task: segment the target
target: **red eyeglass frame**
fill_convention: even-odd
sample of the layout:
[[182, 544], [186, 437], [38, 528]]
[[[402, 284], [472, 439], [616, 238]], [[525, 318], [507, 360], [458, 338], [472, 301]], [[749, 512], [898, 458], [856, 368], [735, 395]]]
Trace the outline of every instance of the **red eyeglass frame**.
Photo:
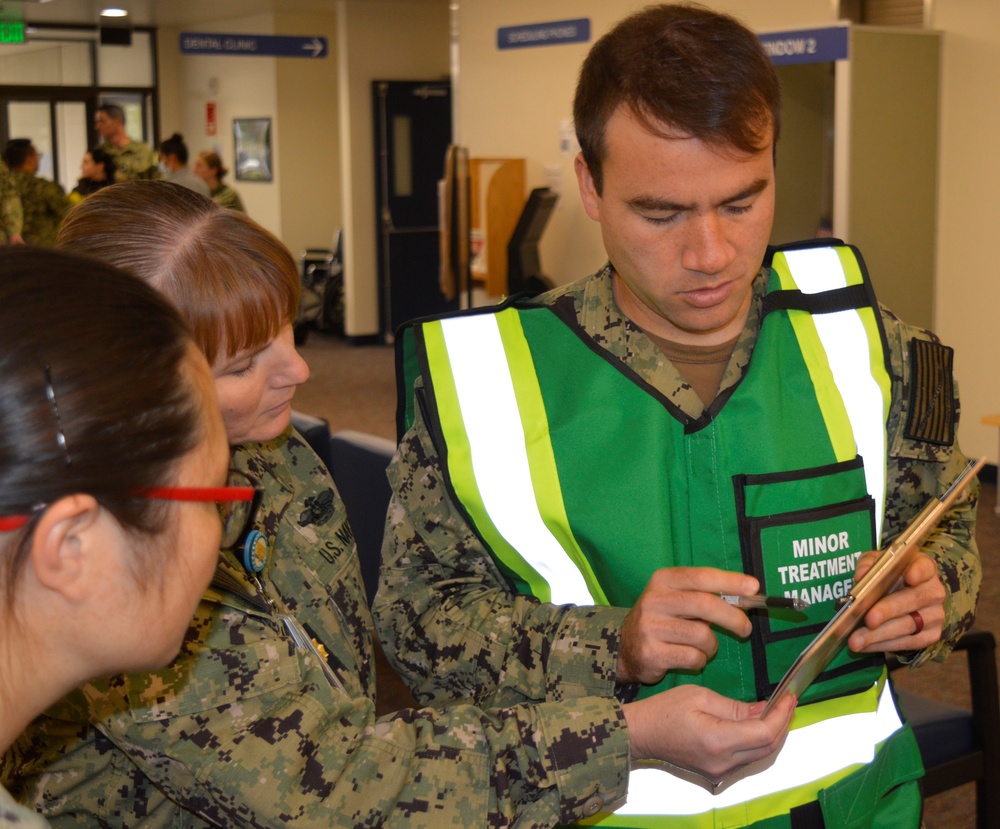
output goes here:
[[[258, 488], [251, 486], [191, 487], [179, 487], [166, 486], [142, 488], [133, 492], [130, 497], [158, 500], [166, 500], [184, 502], [220, 502], [231, 501], [252, 502], [257, 494]], [[31, 513], [5, 516], [0, 516], [0, 532], [18, 529], [29, 523], [36, 514], [49, 505], [40, 503]]]

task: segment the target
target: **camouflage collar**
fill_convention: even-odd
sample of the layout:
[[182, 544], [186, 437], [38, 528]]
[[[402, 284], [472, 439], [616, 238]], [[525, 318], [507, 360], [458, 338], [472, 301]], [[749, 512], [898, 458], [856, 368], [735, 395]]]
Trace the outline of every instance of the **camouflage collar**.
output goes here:
[[[609, 263], [597, 273], [550, 292], [544, 296], [544, 301], [557, 306], [571, 305], [579, 325], [600, 347], [619, 359], [691, 417], [698, 418], [705, 409], [700, 399], [681, 374], [649, 337], [621, 311], [614, 298], [613, 288], [614, 270]], [[768, 271], [762, 268], [754, 281], [751, 310], [723, 377], [719, 391], [732, 387], [744, 374], [760, 329], [762, 300], [766, 290]]]
[[249, 577], [241, 565], [234, 560], [230, 552], [222, 552], [212, 582], [203, 599], [252, 614], [269, 618], [273, 618], [273, 607]]

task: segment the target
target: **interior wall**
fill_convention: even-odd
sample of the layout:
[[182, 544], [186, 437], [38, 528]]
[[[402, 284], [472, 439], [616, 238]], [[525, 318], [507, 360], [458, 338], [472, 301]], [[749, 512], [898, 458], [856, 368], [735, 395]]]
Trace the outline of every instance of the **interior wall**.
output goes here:
[[[324, 59], [186, 55], [180, 54], [177, 28], [160, 28], [158, 43], [160, 72], [162, 138], [181, 130], [193, 156], [204, 150], [218, 151], [230, 173], [225, 182], [238, 191], [251, 217], [280, 237], [296, 257], [307, 247], [331, 247], [334, 232], [341, 224], [340, 175], [336, 16], [319, 14], [260, 15], [197, 26], [198, 31], [311, 36], [327, 37], [328, 53]], [[235, 180], [233, 119], [271, 117], [273, 182], [247, 182]], [[216, 136], [208, 135], [205, 106], [210, 100], [216, 103]]]
[[[1000, 189], [1000, 161], [989, 138], [1000, 133], [1000, 99], [983, 93], [983, 84], [1000, 75], [1000, 6], [991, 0], [932, 3], [930, 27], [943, 31], [937, 243], [934, 328], [956, 351], [955, 368], [962, 392], [963, 416], [960, 434], [965, 452], [998, 461], [996, 429], [980, 424], [981, 416], [1000, 411], [1000, 389], [995, 378], [1000, 346], [993, 317], [1000, 306], [1000, 281], [991, 278], [996, 267], [990, 244], [998, 221], [995, 193]], [[496, 49], [496, 30], [501, 26], [590, 16], [595, 39], [622, 15], [644, 4], [631, 0], [504, 0], [461, 0], [454, 21], [460, 37], [455, 136], [476, 155], [517, 155], [528, 159], [528, 188], [558, 182], [564, 195], [542, 243], [542, 266], [561, 284], [597, 268], [604, 256], [598, 230], [580, 209], [570, 154], [559, 146], [569, 116], [576, 72], [589, 44], [529, 48], [502, 52]], [[447, 20], [440, 22], [446, 12], [418, 11], [414, 4], [382, 12], [389, 4], [337, 2], [338, 11], [353, 23], [350, 39], [340, 30], [336, 37], [362, 45], [339, 57], [333, 40], [330, 61], [338, 61], [349, 74], [340, 77], [340, 116], [343, 225], [357, 224], [348, 242], [348, 293], [354, 295], [347, 322], [349, 333], [361, 335], [377, 331], [373, 202], [368, 81], [403, 57], [436, 76], [448, 70]], [[162, 126], [168, 135], [180, 123], [193, 146], [203, 124], [203, 106], [190, 113], [189, 97], [203, 96], [204, 79], [214, 72], [221, 78], [219, 122], [223, 156], [232, 161], [231, 119], [237, 115], [277, 113], [275, 81], [257, 74], [268, 58], [183, 58], [178, 54], [177, 31], [161, 30], [159, 47]], [[832, 0], [728, 0], [707, 0], [711, 6], [732, 12], [760, 31], [829, 25], [836, 19]], [[281, 208], [258, 202], [256, 192], [235, 182], [251, 206], [251, 214], [279, 232]], [[242, 31], [258, 30], [256, 21]]]
[[158, 100], [160, 124], [182, 124], [183, 120], [181, 103], [182, 99], [181, 84], [181, 57], [178, 45], [179, 29], [171, 27], [161, 27], [157, 28], [156, 49]]
[[938, 207], [938, 237], [936, 273], [935, 331], [955, 350], [955, 367], [962, 397], [961, 442], [967, 455], [987, 455], [995, 464], [998, 459], [997, 429], [981, 424], [982, 416], [1000, 412], [1000, 383], [997, 379], [1000, 359], [1000, 338], [997, 333], [997, 314], [1000, 307], [1000, 280], [996, 279], [997, 259], [993, 245], [1000, 222], [1000, 205], [995, 197], [1000, 188], [1000, 160], [992, 142], [1000, 132], [1000, 98], [987, 92], [995, 78], [1000, 77], [1000, 5], [990, 0], [933, 3], [931, 27], [943, 31]]
[[[934, 329], [955, 351], [955, 370], [962, 396], [961, 442], [966, 453], [999, 461], [997, 429], [980, 424], [984, 415], [1000, 412], [1000, 384], [996, 379], [1000, 348], [995, 319], [1000, 303], [1000, 281], [992, 278], [997, 266], [991, 245], [1000, 217], [994, 194], [1000, 190], [1000, 158], [989, 139], [1000, 133], [1000, 98], [984, 94], [983, 85], [1000, 75], [1000, 6], [991, 0], [931, 3], [930, 27], [943, 32], [934, 313]], [[612, 2], [548, 0], [461, 0], [457, 20], [460, 36], [460, 58], [457, 133], [473, 155], [517, 155], [528, 159], [528, 188], [545, 185], [553, 178], [562, 184], [563, 196], [541, 244], [542, 267], [560, 285], [592, 271], [604, 257], [598, 229], [583, 215], [572, 170], [572, 154], [559, 151], [560, 124], [570, 118], [575, 74], [588, 43], [498, 51], [495, 40], [498, 27], [581, 17], [591, 18], [594, 40], [618, 18], [645, 3], [617, 0]], [[829, 25], [836, 20], [835, 3], [828, 0], [803, 0], [794, 4], [776, 0], [707, 0], [707, 5], [731, 12], [760, 32]]]
[[851, 92], [848, 122], [850, 157], [847, 161], [848, 215], [846, 238], [862, 250], [878, 299], [908, 323], [925, 327], [933, 327], [935, 253], [939, 106], [940, 37], [935, 33], [857, 26], [851, 30], [849, 71]]
[[832, 160], [828, 162], [825, 156], [833, 120], [833, 63], [786, 65], [777, 67], [782, 89], [782, 122], [776, 162], [776, 191], [775, 218], [771, 239], [773, 244], [792, 242], [815, 235], [823, 218], [832, 221]]
[[[289, 177], [283, 176], [282, 165], [277, 163], [282, 151], [278, 101], [276, 59], [268, 57], [213, 55], [185, 55], [180, 53], [179, 28], [165, 27], [158, 30], [158, 53], [161, 90], [161, 116], [159, 141], [175, 132], [182, 133], [192, 158], [202, 151], [217, 151], [230, 172], [224, 181], [238, 191], [250, 216], [288, 244], [290, 240], [285, 237], [280, 195], [283, 188], [292, 185]], [[240, 118], [271, 118], [273, 182], [248, 182], [235, 180], [233, 121]], [[274, 34], [276, 27], [274, 16], [265, 14], [238, 18], [184, 29], [200, 31], [264, 34]], [[206, 123], [206, 102], [216, 102], [216, 136], [209, 135]]]
[[276, 167], [282, 171], [282, 184], [279, 190], [282, 238], [297, 257], [304, 248], [328, 248], [332, 246], [334, 232], [342, 225], [339, 130], [336, 16], [332, 14], [279, 14], [276, 19], [276, 35], [326, 36], [329, 51], [325, 59], [276, 59], [277, 122], [282, 128], [281, 154], [276, 159]]
[[[562, 194], [540, 244], [542, 269], [557, 284], [565, 284], [596, 270], [606, 259], [598, 226], [587, 217], [581, 206], [572, 164], [577, 148], [571, 133], [572, 103], [578, 68], [593, 42], [623, 16], [646, 5], [645, 0], [524, 0], [461, 0], [457, 17], [459, 48], [457, 136], [473, 156], [525, 157], [527, 164], [527, 189], [549, 185]], [[758, 31], [823, 26], [836, 20], [831, 0], [800, 0], [794, 4], [778, 0], [707, 0], [706, 5], [733, 14]], [[499, 27], [564, 20], [572, 18], [590, 18], [592, 42], [499, 50], [495, 42]]]
[[[378, 307], [370, 82], [376, 79], [438, 79], [449, 76], [449, 17], [446, 3], [380, 2], [338, 2], [329, 13], [260, 15], [198, 26], [198, 31], [325, 36], [329, 42], [329, 57], [317, 60], [236, 56], [181, 55], [178, 43], [180, 28], [159, 29], [160, 104], [162, 137], [181, 130], [192, 153], [215, 148], [231, 170], [233, 159], [232, 120], [241, 117], [272, 117], [273, 183], [237, 182], [231, 173], [227, 183], [238, 190], [251, 216], [281, 238], [296, 256], [306, 247], [330, 247], [336, 229], [344, 229], [346, 318], [347, 335], [362, 337], [378, 334]], [[206, 136], [205, 105], [211, 99], [217, 104], [217, 136]]]
[[85, 84], [92, 79], [90, 44], [89, 42], [29, 42], [6, 47], [0, 50], [0, 77], [5, 85], [35, 85], [39, 84], [66, 85]]
[[349, 337], [377, 336], [379, 330], [375, 200], [375, 168], [371, 84], [372, 80], [436, 80], [449, 77], [449, 12], [446, 4], [429, 4], [406, 2], [348, 2], [337, 0], [338, 13], [341, 114], [340, 118], [345, 276], [345, 330]]

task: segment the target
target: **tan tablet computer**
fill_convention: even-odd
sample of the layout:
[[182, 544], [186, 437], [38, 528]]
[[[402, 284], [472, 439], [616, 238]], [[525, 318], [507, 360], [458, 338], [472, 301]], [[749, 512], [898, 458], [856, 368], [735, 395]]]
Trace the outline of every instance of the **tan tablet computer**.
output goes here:
[[932, 498], [895, 540], [883, 550], [873, 566], [849, 593], [844, 604], [827, 625], [803, 651], [788, 670], [771, 695], [761, 716], [765, 716], [784, 695], [792, 693], [799, 697], [831, 661], [845, 644], [850, 635], [861, 623], [865, 614], [880, 598], [893, 589], [923, 541], [985, 463], [985, 456], [969, 464], [940, 498]]

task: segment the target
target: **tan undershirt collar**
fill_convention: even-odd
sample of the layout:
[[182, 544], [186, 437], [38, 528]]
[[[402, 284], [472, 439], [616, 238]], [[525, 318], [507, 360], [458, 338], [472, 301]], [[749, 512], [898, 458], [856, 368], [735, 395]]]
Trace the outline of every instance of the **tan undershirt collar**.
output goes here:
[[652, 334], [647, 331], [647, 335], [678, 370], [698, 395], [706, 408], [715, 400], [725, 371], [740, 336], [740, 334], [721, 344], [707, 346], [683, 344]]

